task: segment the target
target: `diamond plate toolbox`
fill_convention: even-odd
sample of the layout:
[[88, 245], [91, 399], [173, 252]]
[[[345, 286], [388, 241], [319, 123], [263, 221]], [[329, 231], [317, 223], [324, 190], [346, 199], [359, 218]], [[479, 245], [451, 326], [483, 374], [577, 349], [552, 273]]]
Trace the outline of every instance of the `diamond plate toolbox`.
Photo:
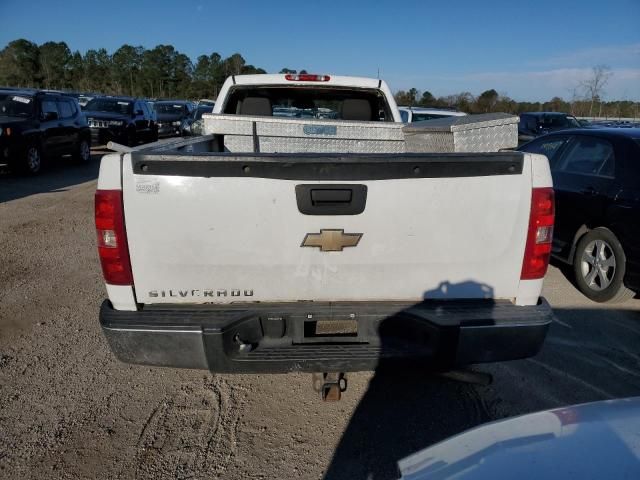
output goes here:
[[412, 152], [423, 153], [427, 152], [438, 153], [461, 152], [492, 152], [517, 147], [518, 141], [518, 125], [519, 117], [504, 113], [490, 113], [484, 114], [450, 117], [413, 123], [405, 126], [403, 130], [406, 144], [406, 152]]
[[213, 134], [224, 135], [224, 149], [231, 152], [297, 153], [405, 153], [404, 124], [388, 122], [331, 121], [315, 119], [299, 119], [229, 115], [223, 114], [204, 114], [204, 134]]

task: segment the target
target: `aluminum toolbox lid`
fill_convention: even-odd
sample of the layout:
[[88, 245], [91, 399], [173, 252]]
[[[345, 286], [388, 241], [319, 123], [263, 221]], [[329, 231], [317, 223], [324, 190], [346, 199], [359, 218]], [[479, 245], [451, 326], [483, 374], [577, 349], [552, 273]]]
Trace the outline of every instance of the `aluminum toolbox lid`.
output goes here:
[[508, 113], [488, 113], [484, 114], [479, 114], [463, 116], [455, 116], [417, 122], [406, 125], [403, 129], [404, 133], [413, 134], [436, 132], [458, 132], [475, 129], [513, 124], [519, 122], [519, 117]]
[[331, 119], [299, 118], [259, 116], [247, 116], [231, 114], [212, 114], [203, 114], [205, 134], [244, 135], [250, 135], [278, 137], [323, 138], [333, 140], [340, 139], [397, 141], [402, 142], [404, 138], [403, 130], [404, 124], [395, 122], [355, 121], [348, 121]]

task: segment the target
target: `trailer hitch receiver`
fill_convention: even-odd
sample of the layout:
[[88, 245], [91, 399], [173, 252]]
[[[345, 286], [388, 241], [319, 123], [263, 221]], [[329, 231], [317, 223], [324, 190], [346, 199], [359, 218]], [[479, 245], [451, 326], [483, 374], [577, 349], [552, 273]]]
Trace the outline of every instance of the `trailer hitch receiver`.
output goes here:
[[326, 372], [324, 373], [314, 373], [312, 379], [313, 387], [316, 392], [319, 392], [323, 401], [339, 401], [341, 398], [341, 393], [347, 390], [347, 380], [343, 372]]

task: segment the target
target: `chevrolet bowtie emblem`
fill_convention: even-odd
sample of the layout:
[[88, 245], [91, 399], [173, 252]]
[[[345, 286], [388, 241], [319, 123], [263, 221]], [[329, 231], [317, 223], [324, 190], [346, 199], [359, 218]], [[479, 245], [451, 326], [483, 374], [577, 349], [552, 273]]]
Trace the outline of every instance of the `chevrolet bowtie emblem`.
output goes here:
[[363, 234], [359, 233], [349, 233], [345, 234], [343, 229], [321, 229], [319, 233], [307, 233], [300, 247], [319, 247], [321, 251], [325, 252], [332, 251], [342, 251], [344, 247], [352, 247], [357, 246]]

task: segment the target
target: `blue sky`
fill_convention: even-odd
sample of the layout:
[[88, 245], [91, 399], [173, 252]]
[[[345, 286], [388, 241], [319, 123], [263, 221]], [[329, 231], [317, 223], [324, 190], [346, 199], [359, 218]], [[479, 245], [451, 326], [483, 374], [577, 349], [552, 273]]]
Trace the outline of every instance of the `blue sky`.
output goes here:
[[220, 1], [186, 0], [163, 2], [146, 0], [97, 2], [81, 1], [0, 0], [0, 47], [17, 38], [26, 38], [39, 44], [49, 40], [65, 41], [73, 51], [104, 47], [111, 53], [124, 43], [152, 48], [159, 43], [171, 44], [192, 58], [215, 51], [225, 57], [238, 51], [250, 63], [274, 73], [285, 67], [319, 73], [376, 76], [378, 71], [394, 90], [412, 88], [430, 91], [437, 96], [466, 91], [477, 94], [490, 87], [519, 100], [545, 100], [555, 95], [570, 99], [574, 89], [594, 65], [605, 64], [612, 68], [613, 75], [606, 88], [606, 98], [640, 100], [640, 0], [526, 1], [414, 1], [397, 2], [310, 0], [286, 1]]

